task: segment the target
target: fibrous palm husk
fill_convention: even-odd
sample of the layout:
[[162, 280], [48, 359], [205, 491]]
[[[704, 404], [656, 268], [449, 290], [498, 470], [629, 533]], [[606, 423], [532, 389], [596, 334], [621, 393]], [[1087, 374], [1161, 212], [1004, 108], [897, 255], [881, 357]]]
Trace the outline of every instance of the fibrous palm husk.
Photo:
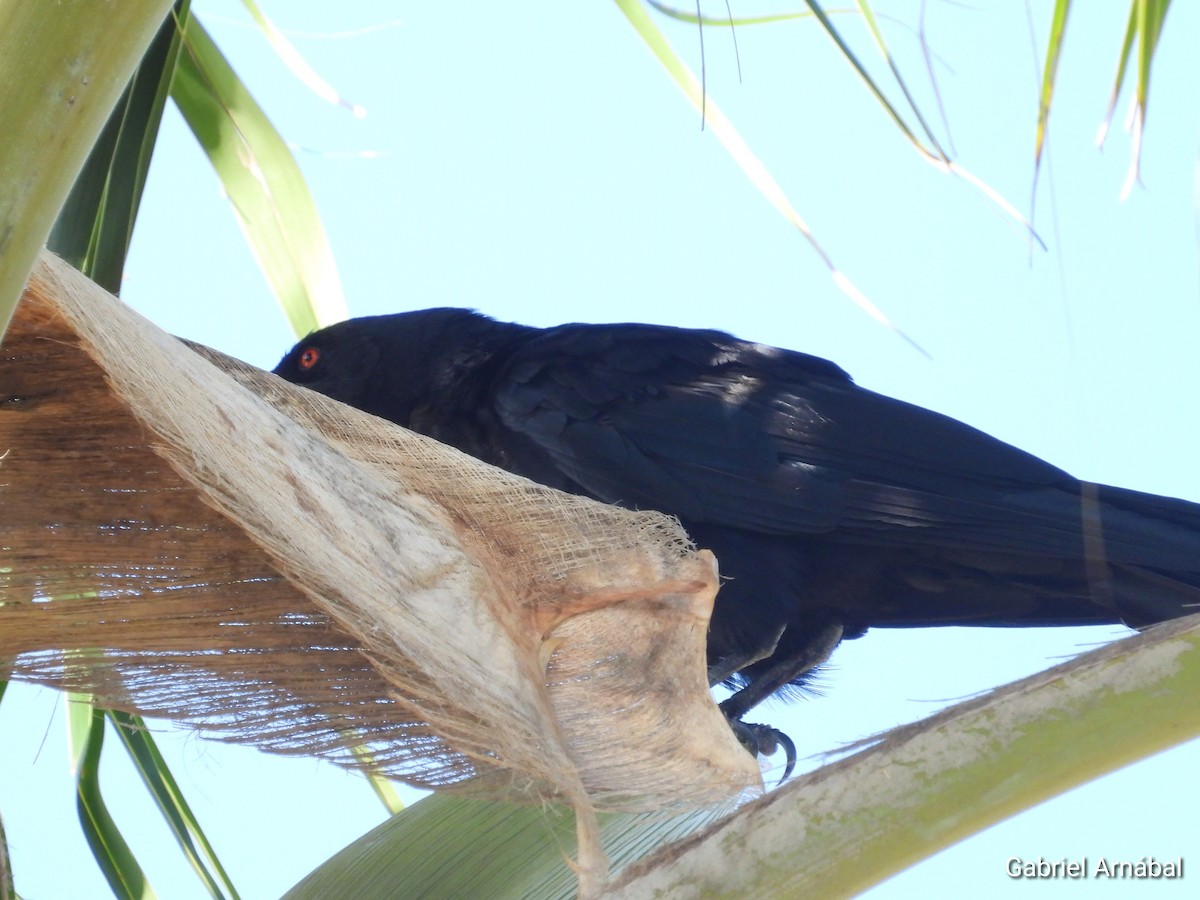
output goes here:
[[422, 786], [536, 800], [555, 795], [583, 810], [713, 804], [761, 784], [757, 765], [736, 743], [707, 690], [703, 647], [717, 581], [712, 555], [693, 550], [675, 521], [654, 513], [627, 511], [549, 490], [207, 349], [190, 347], [162, 332], [48, 253], [41, 260], [0, 350], [0, 663], [12, 677], [93, 693], [104, 704], [179, 722], [272, 751], [323, 756]]

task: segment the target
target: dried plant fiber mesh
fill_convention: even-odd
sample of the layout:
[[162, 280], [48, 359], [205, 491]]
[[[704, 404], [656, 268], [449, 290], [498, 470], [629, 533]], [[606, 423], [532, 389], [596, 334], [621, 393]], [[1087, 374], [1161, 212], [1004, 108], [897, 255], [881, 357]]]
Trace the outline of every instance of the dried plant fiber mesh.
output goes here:
[[711, 554], [693, 551], [675, 521], [657, 514], [624, 511], [544, 488], [204, 348], [191, 349], [144, 320], [56, 258], [44, 253], [0, 351], [0, 665], [11, 677], [95, 693], [104, 704], [181, 722], [276, 752], [319, 755], [426, 787], [532, 799], [558, 796], [582, 810], [713, 804], [760, 783], [756, 763], [736, 742], [707, 691], [703, 646], [717, 578]]

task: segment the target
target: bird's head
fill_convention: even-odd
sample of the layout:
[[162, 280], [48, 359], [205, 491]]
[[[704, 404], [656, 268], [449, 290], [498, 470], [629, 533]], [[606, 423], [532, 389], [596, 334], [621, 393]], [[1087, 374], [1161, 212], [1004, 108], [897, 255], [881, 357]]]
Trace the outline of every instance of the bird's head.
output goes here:
[[365, 411], [408, 426], [418, 406], [435, 404], [448, 399], [461, 375], [476, 368], [492, 354], [497, 336], [510, 328], [525, 330], [520, 326], [504, 326], [470, 309], [443, 308], [353, 319], [313, 332], [294, 346], [273, 370], [278, 376]]

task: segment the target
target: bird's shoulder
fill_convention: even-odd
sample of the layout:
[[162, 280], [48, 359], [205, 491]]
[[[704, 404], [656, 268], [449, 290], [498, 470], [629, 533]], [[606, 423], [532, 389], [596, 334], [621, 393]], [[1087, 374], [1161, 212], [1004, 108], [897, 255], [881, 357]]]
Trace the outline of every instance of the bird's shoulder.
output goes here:
[[837, 365], [819, 357], [742, 340], [720, 331], [630, 323], [606, 325], [572, 324], [546, 329], [528, 337], [496, 371], [495, 394], [504, 414], [518, 418], [553, 408], [572, 418], [587, 419], [613, 407], [665, 400], [668, 394], [679, 400], [691, 393], [711, 403], [728, 394], [738, 394], [759, 386], [785, 385], [797, 388], [819, 381], [832, 388], [853, 386], [849, 375]]

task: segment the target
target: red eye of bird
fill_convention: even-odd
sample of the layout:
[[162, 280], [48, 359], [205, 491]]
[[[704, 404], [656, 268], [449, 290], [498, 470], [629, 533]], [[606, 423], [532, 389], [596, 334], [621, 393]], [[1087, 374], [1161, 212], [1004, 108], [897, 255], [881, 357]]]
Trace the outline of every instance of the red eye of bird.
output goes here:
[[299, 357], [298, 363], [301, 370], [309, 370], [318, 362], [320, 355], [320, 351], [314, 347], [308, 347], [302, 351]]

